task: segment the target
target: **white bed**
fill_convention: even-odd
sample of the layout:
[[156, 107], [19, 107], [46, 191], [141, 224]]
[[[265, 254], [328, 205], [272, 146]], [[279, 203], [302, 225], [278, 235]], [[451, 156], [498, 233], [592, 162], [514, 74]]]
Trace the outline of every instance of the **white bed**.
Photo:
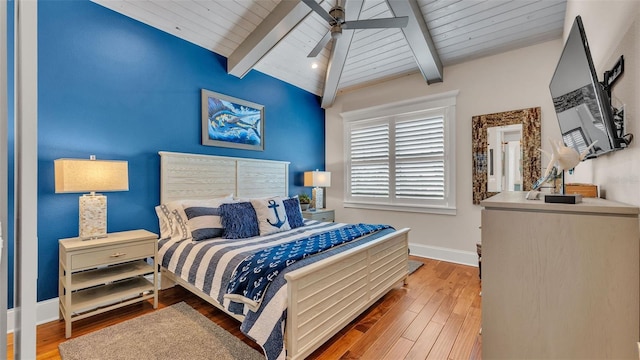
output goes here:
[[[408, 229], [401, 229], [317, 262], [289, 272], [285, 275], [287, 294], [287, 313], [285, 329], [286, 358], [291, 359], [303, 359], [325, 342], [400, 282], [405, 281], [408, 274]], [[245, 198], [272, 196], [288, 196], [289, 171], [287, 162], [165, 152], [161, 152], [161, 203], [183, 199], [205, 199], [232, 194]], [[229, 312], [218, 301], [175, 274], [162, 267], [162, 289], [172, 286], [177, 283], [242, 322], [244, 317]], [[345, 289], [360, 289], [337, 301], [334, 295]], [[364, 287], [361, 279], [366, 279]]]

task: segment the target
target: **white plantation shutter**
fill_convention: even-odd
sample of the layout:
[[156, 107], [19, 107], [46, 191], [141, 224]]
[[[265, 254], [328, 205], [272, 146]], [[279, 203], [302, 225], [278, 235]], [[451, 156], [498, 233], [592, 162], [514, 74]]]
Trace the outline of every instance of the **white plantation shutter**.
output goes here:
[[395, 140], [395, 194], [397, 198], [432, 199], [443, 199], [445, 195], [444, 150], [444, 120], [442, 116], [431, 118], [400, 122], [396, 123]]
[[452, 134], [455, 128], [455, 93], [452, 97], [442, 96], [433, 102], [425, 101], [416, 101], [405, 104], [343, 114], [345, 121], [345, 177], [346, 189], [344, 203], [345, 207], [353, 207], [407, 211], [455, 214], [455, 144]]
[[365, 126], [352, 129], [350, 134], [351, 144], [350, 152], [351, 162], [351, 190], [352, 196], [389, 197], [389, 159], [390, 155], [389, 134], [389, 124], [377, 124], [379, 125]]

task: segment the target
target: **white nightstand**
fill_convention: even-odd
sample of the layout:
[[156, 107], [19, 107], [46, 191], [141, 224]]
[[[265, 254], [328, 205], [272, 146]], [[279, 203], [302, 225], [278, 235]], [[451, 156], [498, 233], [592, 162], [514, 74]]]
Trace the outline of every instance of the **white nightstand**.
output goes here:
[[306, 219], [315, 220], [325, 222], [335, 222], [335, 213], [333, 209], [318, 209], [313, 211], [306, 210], [308, 211], [302, 211], [303, 217]]
[[[137, 302], [152, 298], [154, 309], [157, 308], [158, 301], [157, 274], [157, 234], [144, 230], [133, 230], [108, 234], [105, 238], [86, 240], [71, 238], [59, 240], [59, 312], [66, 324], [65, 338], [71, 337], [71, 322]], [[149, 274], [153, 274], [153, 282], [144, 277]], [[145, 259], [151, 259], [151, 265]]]

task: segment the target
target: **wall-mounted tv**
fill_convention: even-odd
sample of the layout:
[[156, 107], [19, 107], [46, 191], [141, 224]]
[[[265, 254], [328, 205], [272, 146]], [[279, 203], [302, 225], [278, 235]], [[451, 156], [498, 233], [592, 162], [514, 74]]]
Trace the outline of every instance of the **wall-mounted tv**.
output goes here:
[[549, 86], [563, 139], [565, 145], [573, 148], [580, 153], [587, 149], [592, 143], [596, 142], [585, 158], [593, 158], [606, 153], [624, 148], [630, 143], [633, 138], [631, 134], [624, 134], [624, 126], [620, 112], [611, 106], [610, 89], [622, 73], [624, 69], [623, 56], [611, 71], [606, 72], [604, 83], [599, 82], [593, 63], [581, 17], [577, 16], [573, 24]]

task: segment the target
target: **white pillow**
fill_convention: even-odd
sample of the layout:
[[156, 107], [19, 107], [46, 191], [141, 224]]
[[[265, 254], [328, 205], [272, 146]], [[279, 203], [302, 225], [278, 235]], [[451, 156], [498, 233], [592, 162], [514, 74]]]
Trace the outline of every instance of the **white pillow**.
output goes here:
[[182, 200], [174, 201], [156, 206], [155, 209], [159, 222], [160, 232], [161, 239], [168, 238], [172, 238], [177, 240], [181, 239], [185, 239], [189, 237], [188, 230], [186, 224], [187, 219], [182, 206]]
[[262, 236], [291, 229], [286, 213], [285, 207], [283, 202], [283, 198], [279, 197], [271, 197], [273, 198], [257, 199], [252, 199], [251, 203], [257, 215], [260, 234]]

